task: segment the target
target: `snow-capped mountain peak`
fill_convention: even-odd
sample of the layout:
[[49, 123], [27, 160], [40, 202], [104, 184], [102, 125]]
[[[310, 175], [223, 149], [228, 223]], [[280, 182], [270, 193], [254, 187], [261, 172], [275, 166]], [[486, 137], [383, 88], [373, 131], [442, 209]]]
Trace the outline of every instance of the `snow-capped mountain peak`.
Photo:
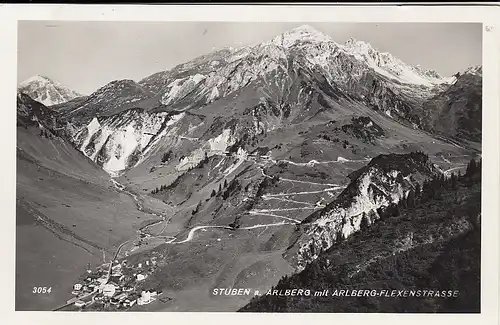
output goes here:
[[351, 37], [345, 42], [344, 46], [349, 48], [353, 50], [355, 49], [360, 53], [368, 52], [370, 51], [374, 51], [374, 50], [370, 44], [363, 41], [358, 40], [352, 37]]
[[347, 53], [352, 55], [357, 59], [365, 62], [377, 72], [389, 78], [405, 84], [414, 84], [432, 87], [431, 86], [448, 82], [449, 78], [443, 78], [434, 70], [426, 70], [417, 65], [418, 66], [411, 66], [406, 64], [389, 53], [379, 51], [375, 49], [368, 43], [351, 38], [346, 41], [342, 47]]
[[292, 47], [297, 41], [306, 42], [333, 42], [332, 38], [320, 32], [312, 27], [308, 25], [303, 25], [285, 32], [273, 38], [270, 43], [287, 48]]
[[63, 103], [78, 97], [82, 96], [82, 95], [45, 76], [40, 75], [36, 75], [21, 82], [18, 88], [19, 91], [26, 94], [35, 100], [47, 106], [49, 106]]
[[476, 65], [478, 66], [472, 66], [468, 68], [460, 74], [470, 74], [482, 76], [482, 66], [480, 65]]
[[54, 83], [54, 81], [47, 77], [40, 75], [37, 74], [23, 81], [19, 84], [19, 87], [25, 87], [32, 83], [37, 82], [44, 83], [49, 82]]

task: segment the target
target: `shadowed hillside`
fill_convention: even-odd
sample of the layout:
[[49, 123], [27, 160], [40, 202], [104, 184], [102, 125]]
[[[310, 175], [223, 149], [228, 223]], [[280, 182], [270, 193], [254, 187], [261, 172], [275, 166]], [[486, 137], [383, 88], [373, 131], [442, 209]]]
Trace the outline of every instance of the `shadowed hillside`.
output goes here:
[[[298, 288], [309, 289], [313, 292], [329, 289], [331, 296], [315, 297], [301, 297], [266, 295], [254, 299], [239, 311], [254, 312], [422, 312], [428, 313], [467, 312], [476, 313], [480, 311], [480, 261], [481, 243], [480, 210], [481, 188], [480, 179], [481, 169], [475, 165], [471, 169], [470, 164], [466, 175], [458, 177], [454, 175], [445, 181], [439, 178], [425, 182], [421, 191], [404, 202], [394, 206], [376, 223], [323, 253], [300, 273], [282, 278], [271, 290], [282, 290]], [[409, 297], [405, 298], [364, 296], [360, 297], [332, 296], [335, 290], [413, 290], [458, 291], [458, 297]]]

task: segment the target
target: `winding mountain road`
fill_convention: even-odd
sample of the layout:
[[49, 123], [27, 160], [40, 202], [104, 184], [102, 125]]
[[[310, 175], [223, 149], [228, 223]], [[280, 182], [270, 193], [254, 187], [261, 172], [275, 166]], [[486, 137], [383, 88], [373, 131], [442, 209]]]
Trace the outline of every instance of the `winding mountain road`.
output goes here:
[[464, 164], [453, 168], [451, 168], [442, 172], [446, 175], [449, 175], [452, 171], [456, 170], [463, 169], [468, 166], [466, 165], [468, 164]]
[[[214, 228], [230, 230], [249, 230], [267, 227], [288, 225], [300, 223], [300, 221], [295, 219], [279, 216], [274, 216], [294, 222], [292, 223], [283, 222], [279, 223], [261, 224], [251, 226], [238, 228], [234, 228], [227, 226], [212, 226], [208, 225], [195, 227], [190, 230], [187, 236], [184, 240], [178, 241], [177, 237], [167, 236], [160, 236], [166, 228], [170, 219], [167, 219], [163, 214], [162, 216], [164, 219], [143, 227], [139, 229], [138, 234], [147, 234], [149, 238], [168, 238], [171, 240], [164, 243], [169, 244], [183, 244], [192, 241], [196, 232], [203, 229], [216, 229]], [[131, 192], [122, 184], [113, 179], [112, 182], [117, 189], [131, 196], [134, 200], [139, 211], [147, 213], [144, 208], [137, 195]], [[147, 228], [160, 223], [165, 222], [163, 229], [156, 235], [152, 235], [142, 232]], [[112, 267], [112, 263], [118, 256], [122, 248], [127, 244], [133, 242], [138, 239], [136, 236], [136, 238], [130, 239], [119, 245], [110, 264], [108, 272], [108, 280]], [[176, 211], [170, 207], [172, 210], [172, 214]], [[158, 214], [150, 213], [156, 215]]]

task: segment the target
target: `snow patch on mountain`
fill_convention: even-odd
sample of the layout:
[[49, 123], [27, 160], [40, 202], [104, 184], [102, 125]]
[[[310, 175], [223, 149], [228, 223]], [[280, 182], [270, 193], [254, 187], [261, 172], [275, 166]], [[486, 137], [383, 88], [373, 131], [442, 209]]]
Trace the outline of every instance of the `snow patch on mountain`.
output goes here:
[[107, 148], [109, 155], [109, 159], [104, 163], [103, 168], [104, 170], [114, 172], [120, 171], [125, 169], [127, 164], [127, 159], [135, 150], [138, 147], [143, 143], [149, 141], [150, 136], [146, 136], [142, 137], [138, 135], [135, 131], [134, 125], [130, 124], [124, 129], [117, 133], [113, 137], [113, 141], [110, 142]]
[[211, 92], [208, 98], [208, 102], [212, 102], [218, 98], [219, 98], [220, 95], [217, 87], [215, 87], [217, 86], [213, 87]]
[[236, 162], [223, 172], [223, 173], [226, 177], [235, 171], [242, 163], [246, 161], [248, 157], [248, 153], [243, 149], [242, 148], [238, 148], [238, 150], [236, 154], [237, 160]]
[[167, 86], [168, 92], [162, 97], [161, 101], [163, 105], [168, 105], [178, 100], [183, 98], [187, 95], [202, 81], [207, 77], [199, 73], [194, 75], [180, 79], [176, 79]]
[[83, 153], [85, 149], [88, 145], [91, 139], [92, 135], [93, 135], [99, 130], [101, 126], [97, 118], [93, 118], [91, 122], [86, 126], [88, 136], [84, 139], [80, 149]]
[[206, 151], [201, 148], [197, 148], [188, 156], [181, 159], [179, 163], [175, 168], [178, 171], [185, 171], [190, 169], [198, 165], [208, 154]]
[[231, 129], [224, 129], [222, 133], [218, 136], [209, 140], [208, 139], [208, 144], [212, 152], [220, 154], [220, 153], [224, 153], [228, 147], [236, 142], [233, 138], [231, 133], [232, 133]]
[[202, 161], [206, 157], [210, 157], [216, 155], [223, 155], [227, 149], [229, 147], [236, 143], [237, 139], [232, 135], [232, 129], [224, 129], [222, 133], [216, 137], [210, 139], [201, 147], [194, 150], [189, 156], [182, 158], [178, 165], [175, 167], [177, 171], [184, 171], [194, 167]]
[[167, 135], [171, 127], [184, 117], [184, 113], [169, 116], [168, 113], [162, 113], [150, 114], [136, 110], [130, 110], [125, 113], [99, 119], [95, 118], [85, 127], [78, 131], [73, 136], [73, 141], [85, 155], [100, 165], [110, 174], [115, 174], [127, 168], [132, 164], [135, 165], [144, 159], [144, 154], [150, 150], [155, 145], [159, 144], [162, 138]]
[[292, 46], [298, 42], [316, 42], [314, 43], [322, 42], [326, 42], [333, 41], [332, 38], [318, 31], [312, 27], [308, 25], [303, 25], [288, 31], [272, 39], [270, 43], [287, 48]]
[[185, 112], [171, 116], [170, 118], [161, 130], [150, 139], [148, 143], [144, 146], [139, 158], [137, 162], [134, 167], [141, 163], [149, 156], [153, 153], [154, 149], [160, 148], [162, 143], [166, 139], [177, 139], [180, 133], [180, 129], [174, 125], [178, 124], [185, 116]]
[[482, 66], [480, 65], [476, 65], [478, 66], [473, 66], [468, 68], [460, 74], [471, 74], [475, 75], [482, 76]]
[[368, 43], [350, 38], [345, 44], [341, 46], [344, 51], [349, 54], [354, 56], [358, 60], [363, 61], [378, 73], [387, 77], [387, 78], [394, 79], [402, 83], [421, 85], [429, 87], [448, 82], [448, 78], [442, 78], [435, 70], [423, 70], [418, 66], [412, 67], [404, 63], [390, 54], [377, 51]]

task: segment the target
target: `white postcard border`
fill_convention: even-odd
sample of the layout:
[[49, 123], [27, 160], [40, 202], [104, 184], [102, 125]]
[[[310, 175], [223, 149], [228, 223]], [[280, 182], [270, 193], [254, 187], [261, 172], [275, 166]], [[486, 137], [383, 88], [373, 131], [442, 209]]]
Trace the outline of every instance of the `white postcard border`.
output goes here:
[[[0, 101], [2, 109], [0, 145], [3, 150], [0, 204], [3, 208], [2, 236], [0, 236], [1, 254], [4, 263], [0, 270], [3, 288], [0, 300], [2, 324], [100, 324], [106, 322], [117, 324], [157, 323], [192, 324], [249, 324], [259, 322], [284, 322], [291, 324], [338, 322], [344, 324], [385, 323], [422, 324], [446, 323], [461, 324], [498, 324], [499, 258], [499, 180], [499, 131], [500, 85], [499, 81], [500, 39], [500, 8], [492, 6], [438, 6], [434, 7], [418, 6], [332, 6], [320, 5], [298, 6], [277, 5], [269, 6], [247, 5], [164, 5], [0, 5]], [[483, 140], [482, 245], [481, 281], [482, 285], [481, 314], [428, 315], [396, 314], [261, 314], [239, 313], [90, 313], [50, 312], [15, 312], [14, 286], [15, 282], [15, 233], [16, 145], [15, 116], [17, 81], [17, 20], [73, 20], [96, 21], [206, 21], [259, 22], [440, 22], [483, 22]]]

